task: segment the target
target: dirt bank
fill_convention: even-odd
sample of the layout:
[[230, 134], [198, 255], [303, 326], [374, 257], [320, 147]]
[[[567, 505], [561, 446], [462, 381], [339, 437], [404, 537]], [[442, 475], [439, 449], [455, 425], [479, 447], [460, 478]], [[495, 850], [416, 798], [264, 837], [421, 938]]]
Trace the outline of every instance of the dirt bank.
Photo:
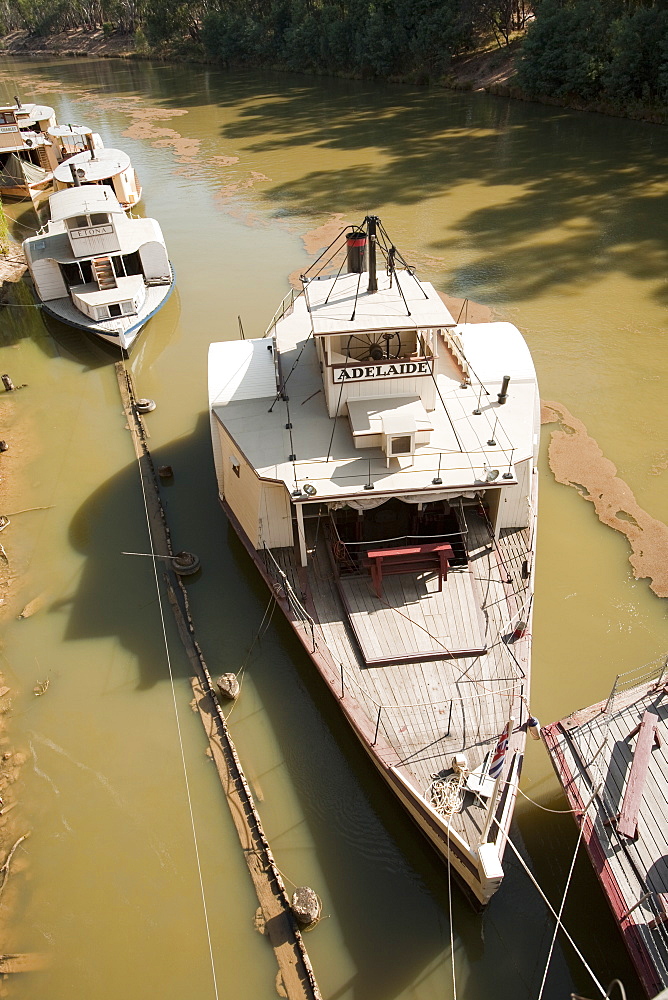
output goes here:
[[[12, 917], [20, 909], [22, 896], [25, 891], [24, 874], [27, 870], [29, 858], [25, 843], [30, 831], [20, 804], [20, 773], [28, 754], [15, 746], [11, 731], [12, 702], [15, 692], [4, 676], [0, 673], [0, 977], [0, 998], [9, 995], [11, 973], [39, 968], [41, 960], [38, 956], [21, 954], [22, 942], [15, 937], [16, 922]], [[11, 539], [11, 515], [23, 506], [25, 468], [30, 451], [21, 390], [8, 391], [0, 384], [1, 433], [6, 449], [0, 452], [0, 621], [17, 614], [16, 595], [21, 570], [13, 564]], [[0, 323], [9, 310], [1, 304], [12, 294], [12, 283], [19, 282], [26, 268], [20, 244], [12, 242], [7, 255], [0, 255]]]
[[26, 30], [14, 31], [0, 39], [0, 51], [6, 54], [21, 56], [30, 56], [48, 52], [63, 56], [124, 57], [137, 57], [135, 42], [132, 37], [114, 33], [106, 34], [101, 28], [93, 31], [78, 28], [44, 37], [32, 35]]
[[21, 245], [11, 240], [7, 254], [0, 254], [0, 304], [3, 300], [3, 294], [4, 290], [3, 286], [5, 282], [14, 282], [20, 280], [26, 269], [26, 264]]

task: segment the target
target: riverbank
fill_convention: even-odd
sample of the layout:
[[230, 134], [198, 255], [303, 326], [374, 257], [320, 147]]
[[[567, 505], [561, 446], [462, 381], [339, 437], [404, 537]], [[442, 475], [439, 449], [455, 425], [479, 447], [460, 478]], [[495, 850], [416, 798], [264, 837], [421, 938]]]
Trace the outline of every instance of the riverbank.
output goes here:
[[7, 254], [0, 254], [0, 303], [3, 299], [3, 293], [2, 285], [6, 282], [15, 282], [20, 280], [27, 268], [25, 258], [20, 244], [10, 239]]
[[[0, 675], [0, 997], [10, 996], [11, 973], [35, 971], [44, 967], [44, 956], [22, 953], [26, 942], [17, 933], [16, 914], [23, 908], [25, 887], [23, 880], [29, 861], [23, 844], [30, 834], [21, 804], [20, 773], [29, 756], [25, 750], [16, 748], [11, 728], [11, 719], [15, 690], [6, 675]], [[0, 451], [0, 621], [17, 616], [20, 610], [18, 591], [23, 569], [15, 563], [9, 541], [14, 513], [24, 507], [26, 465], [32, 452], [24, 407], [18, 391], [7, 391], [3, 386], [0, 390], [3, 446], [6, 450]], [[12, 299], [14, 285], [21, 280], [27, 267], [20, 243], [10, 240], [8, 253], [0, 255], [0, 314], [9, 325], [9, 310], [2, 303]], [[48, 688], [47, 684], [36, 686], [34, 697], [42, 696]]]
[[[149, 51], [145, 43], [137, 44], [136, 37], [106, 32], [101, 28], [92, 31], [78, 28], [46, 36], [31, 35], [27, 30], [16, 30], [0, 38], [0, 52], [9, 55], [33, 58], [45, 53], [68, 57], [78, 57], [170, 60], [178, 62], [191, 61], [208, 62], [203, 53], [199, 58], [191, 50], [186, 57], [167, 47]], [[475, 52], [455, 61], [449, 74], [443, 82], [448, 86], [453, 85], [458, 89], [481, 91], [493, 86], [506, 85], [514, 76], [514, 65], [519, 46], [518, 38], [511, 45], [500, 48], [493, 42], [483, 45]]]
[[[550, 106], [664, 125], [668, 124], [668, 110], [637, 107], [619, 107], [605, 102], [587, 102], [580, 99], [530, 95], [515, 85], [516, 62], [521, 48], [522, 36], [517, 36], [509, 45], [500, 47], [492, 40], [482, 45], [474, 52], [453, 60], [449, 72], [438, 81], [428, 79], [423, 81], [443, 88], [461, 91], [484, 92], [497, 96]], [[91, 31], [81, 27], [47, 36], [32, 35], [26, 30], [13, 31], [0, 39], [0, 54], [34, 58], [47, 53], [63, 57], [86, 58], [115, 58], [183, 63], [212, 63], [189, 42], [187, 51], [180, 52], [171, 46], [150, 50], [142, 35], [138, 45], [136, 36], [123, 35], [98, 29]], [[389, 80], [389, 82], [416, 83], [415, 79]], [[270, 66], [275, 70], [280, 71], [281, 66]]]

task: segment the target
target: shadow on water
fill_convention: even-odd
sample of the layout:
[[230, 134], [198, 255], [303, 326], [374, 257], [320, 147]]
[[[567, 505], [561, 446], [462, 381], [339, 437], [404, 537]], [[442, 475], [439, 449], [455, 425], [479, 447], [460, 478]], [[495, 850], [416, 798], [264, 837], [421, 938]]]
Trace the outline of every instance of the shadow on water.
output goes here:
[[[187, 82], [182, 67], [114, 60], [52, 60], [34, 66], [34, 73], [48, 91], [57, 71], [60, 94], [69, 79], [73, 94], [89, 87], [89, 96], [126, 95], [170, 109], [218, 108], [230, 119], [219, 127], [223, 140], [242, 144], [245, 152], [259, 156], [297, 147], [360, 154], [361, 161], [349, 166], [310, 171], [288, 181], [271, 185], [258, 194], [276, 215], [320, 216], [338, 212], [353, 214], [393, 206], [422, 205], [431, 198], [456, 197], [459, 188], [470, 184], [490, 190], [490, 204], [461, 215], [448, 237], [432, 242], [430, 250], [456, 260], [461, 251], [476, 250], [476, 263], [448, 269], [448, 285], [454, 293], [497, 303], [535, 299], [563, 283], [585, 284], [613, 272], [656, 282], [668, 271], [668, 191], [660, 179], [668, 166], [668, 136], [663, 128], [588, 113], [584, 129], [582, 113], [495, 98], [488, 95], [272, 73], [230, 73], [210, 67], [189, 67]], [[660, 302], [668, 301], [666, 283], [654, 292]], [[7, 88], [12, 61], [5, 61], [4, 82]], [[188, 130], [185, 118], [178, 130]]]
[[[359, 151], [366, 161], [346, 168], [315, 171], [264, 189], [262, 196], [269, 204], [318, 214], [417, 204], [456, 192], [460, 185], [488, 186], [492, 197], [503, 201], [464, 214], [449, 238], [431, 243], [431, 251], [457, 257], [457, 249], [474, 248], [479, 256], [476, 263], [455, 273], [455, 287], [482, 301], [519, 301], [536, 298], [555, 286], [574, 280], [584, 283], [613, 271], [655, 281], [664, 275], [668, 264], [668, 191], [657, 180], [657, 160], [668, 167], [668, 139], [664, 130], [589, 114], [586, 131], [579, 113], [544, 108], [485, 96], [383, 87], [287, 86], [279, 79], [268, 101], [242, 100], [237, 120], [223, 127], [224, 139], [251, 141], [254, 153], [270, 152], [285, 146], [321, 147], [335, 151]], [[668, 301], [668, 288], [655, 292], [662, 302]]]
[[[242, 698], [230, 723], [241, 757], [254, 754], [254, 741], [273, 732], [280, 759], [272, 759], [270, 769], [284, 768], [299, 800], [300, 816], [289, 815], [288, 828], [268, 831], [280, 867], [297, 877], [294, 851], [300, 824], [306, 823], [326, 885], [318, 888], [333, 908], [355, 970], [350, 980], [326, 992], [330, 998], [347, 995], [359, 1000], [385, 1000], [417, 990], [423, 980], [447, 997], [451, 988], [447, 870], [402, 811], [353, 736], [287, 623], [278, 612], [248, 663], [248, 674], [261, 702], [263, 736], [251, 736]], [[184, 547], [202, 556], [202, 575], [187, 581], [199, 641], [212, 673], [239, 669], [253, 643], [270, 595], [218, 505], [211, 458], [208, 414], [201, 414], [192, 433], [154, 450], [154, 465], [170, 464], [174, 470], [174, 483], [161, 487], [175, 549]], [[151, 560], [121, 555], [125, 551], [149, 551], [137, 466], [133, 461], [96, 491], [81, 506], [70, 524], [70, 542], [88, 557], [74, 593], [56, 606], [70, 610], [65, 639], [114, 636], [136, 657], [141, 690], [167, 679], [163, 663], [156, 663], [154, 638], [160, 628]], [[507, 851], [505, 883], [484, 914], [475, 914], [457, 887], [453, 891], [457, 983], [473, 996], [494, 996], [501, 1000], [532, 1000], [538, 993], [554, 923], [513, 855]], [[570, 818], [537, 814], [527, 826], [529, 851], [521, 839], [524, 822], [512, 832], [525, 857], [537, 859], [538, 878], [558, 906], [573, 840]], [[572, 990], [594, 996], [593, 987], [572, 954], [558, 942], [544, 992], [545, 1000], [563, 1000]], [[581, 941], [585, 936], [588, 894], [599, 890], [587, 865], [582, 864], [573, 887], [567, 925]], [[619, 973], [619, 956], [601, 946], [589, 960], [611, 978]], [[318, 938], [307, 941], [314, 963], [318, 963]], [[627, 984], [634, 980], [626, 962], [621, 962]], [[597, 939], [611, 940], [603, 928]], [[170, 643], [180, 642], [172, 627]]]
[[[301, 817], [290, 817], [287, 829], [269, 831], [279, 866], [292, 870], [298, 825], [306, 823], [326, 885], [320, 889], [333, 906], [356, 971], [350, 980], [327, 992], [329, 997], [348, 995], [358, 1000], [388, 1000], [430, 979], [446, 996], [451, 985], [447, 871], [400, 808], [357, 743], [286, 622], [278, 612], [248, 665], [249, 675], [261, 701], [263, 732], [273, 732], [281, 756], [270, 768], [285, 768], [299, 801]], [[175, 548], [186, 547], [202, 556], [202, 575], [187, 582], [198, 635], [212, 673], [239, 668], [253, 640], [269, 596], [249, 557], [219, 509], [211, 460], [208, 416], [202, 413], [192, 433], [154, 450], [154, 463], [173, 466], [174, 484], [161, 487]], [[121, 555], [122, 551], [149, 551], [136, 464], [131, 463], [89, 497], [70, 523], [70, 542], [88, 557], [74, 594], [58, 606], [70, 608], [66, 639], [114, 636], [136, 656], [142, 690], [167, 679], [162, 663], [156, 665], [154, 637], [159, 626], [151, 560]], [[535, 997], [553, 925], [510, 854], [506, 882], [484, 915], [475, 914], [458, 889], [453, 887], [456, 967], [460, 986], [465, 982], [475, 996], [495, 995], [500, 1000]], [[554, 1000], [569, 995], [574, 983], [564, 957], [558, 947], [544, 997]], [[243, 759], [247, 731], [242, 699], [230, 725]], [[317, 964], [316, 936], [307, 942]]]

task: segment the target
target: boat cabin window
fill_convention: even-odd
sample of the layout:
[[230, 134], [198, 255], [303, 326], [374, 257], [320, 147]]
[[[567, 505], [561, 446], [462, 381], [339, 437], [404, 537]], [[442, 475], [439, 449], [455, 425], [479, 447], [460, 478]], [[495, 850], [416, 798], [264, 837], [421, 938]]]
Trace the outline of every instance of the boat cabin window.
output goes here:
[[92, 226], [98, 226], [105, 225], [109, 223], [109, 217], [107, 213], [95, 213], [90, 216]]
[[84, 260], [79, 262], [63, 263], [60, 265], [62, 273], [68, 287], [92, 282], [93, 278], [91, 262]]
[[122, 315], [121, 304], [113, 303], [108, 306], [109, 312], [110, 317], [118, 317]]
[[80, 216], [73, 217], [66, 219], [66, 224], [68, 229], [72, 229], [87, 228], [89, 225], [88, 217], [85, 214]]
[[0, 112], [0, 125], [5, 125], [16, 124], [16, 120], [14, 112]]

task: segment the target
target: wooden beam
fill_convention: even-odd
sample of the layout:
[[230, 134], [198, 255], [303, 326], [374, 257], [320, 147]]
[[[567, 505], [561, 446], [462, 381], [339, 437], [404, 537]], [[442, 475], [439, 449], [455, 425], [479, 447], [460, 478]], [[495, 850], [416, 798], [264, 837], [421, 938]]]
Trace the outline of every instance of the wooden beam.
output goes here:
[[655, 741], [658, 719], [658, 714], [648, 710], [644, 713], [640, 726], [635, 751], [632, 759], [631, 768], [626, 787], [619, 819], [617, 823], [617, 830], [620, 835], [633, 839], [637, 836], [638, 814], [642, 802], [644, 787], [651, 757], [652, 747]]

